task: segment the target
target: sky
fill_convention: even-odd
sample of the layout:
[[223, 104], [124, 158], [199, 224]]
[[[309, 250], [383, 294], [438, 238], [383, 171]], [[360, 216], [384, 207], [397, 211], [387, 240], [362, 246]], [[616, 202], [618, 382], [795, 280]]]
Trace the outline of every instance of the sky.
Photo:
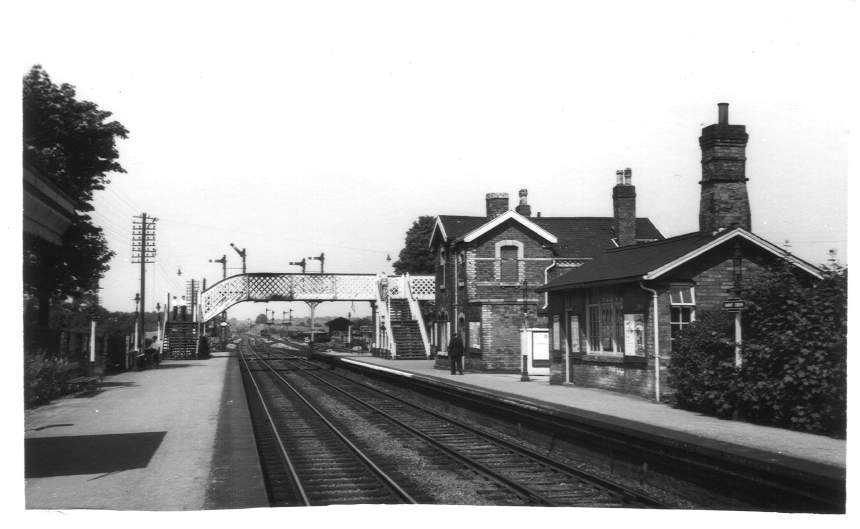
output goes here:
[[[717, 121], [717, 102], [730, 102], [730, 122], [748, 127], [747, 169], [753, 231], [814, 263], [825, 263], [831, 248], [846, 263], [851, 114], [855, 108], [856, 2], [477, 2], [307, 2], [47, 2], [19, 4], [19, 20], [39, 20], [36, 29], [24, 23], [7, 29], [27, 46], [12, 46], [11, 80], [22, 78], [33, 64], [41, 64], [56, 83], [74, 84], [79, 98], [96, 102], [129, 130], [129, 139], [119, 141], [120, 162], [128, 173], [114, 175], [107, 189], [95, 196], [95, 217], [116, 255], [101, 285], [101, 301], [109, 310], [133, 310], [140, 267], [131, 263], [131, 217], [144, 212], [157, 218], [157, 263], [147, 267], [147, 306], [151, 308], [169, 292], [181, 294], [188, 279], [219, 280], [222, 268], [208, 260], [227, 256], [229, 273], [238, 273], [241, 262], [228, 243], [247, 249], [249, 272], [297, 272], [288, 262], [325, 252], [326, 271], [368, 273], [391, 270], [410, 224], [421, 215], [483, 215], [486, 192], [508, 192], [514, 207], [518, 189], [528, 188], [530, 205], [545, 216], [612, 216], [611, 192], [617, 168], [632, 167], [639, 216], [649, 217], [666, 237], [697, 229], [700, 172], [700, 128]], [[266, 308], [308, 315], [305, 303], [238, 304], [230, 316], [252, 319]], [[369, 314], [368, 304], [323, 303], [317, 315]]]

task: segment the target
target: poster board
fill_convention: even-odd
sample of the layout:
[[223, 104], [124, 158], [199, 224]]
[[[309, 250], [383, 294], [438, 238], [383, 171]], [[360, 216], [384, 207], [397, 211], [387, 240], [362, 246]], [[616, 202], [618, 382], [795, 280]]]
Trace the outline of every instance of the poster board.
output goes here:
[[624, 335], [625, 343], [624, 354], [627, 356], [645, 356], [645, 323], [643, 314], [624, 314]]
[[581, 352], [580, 339], [579, 317], [575, 314], [568, 314], [569, 326], [569, 335], [570, 353], [577, 353]]
[[549, 333], [545, 331], [532, 331], [532, 357], [533, 361], [538, 361], [542, 360], [549, 361]]

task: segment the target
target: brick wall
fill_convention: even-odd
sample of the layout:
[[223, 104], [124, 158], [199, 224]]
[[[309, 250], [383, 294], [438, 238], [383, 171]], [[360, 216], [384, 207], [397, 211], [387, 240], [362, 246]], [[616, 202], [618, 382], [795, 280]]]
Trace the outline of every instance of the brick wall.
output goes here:
[[[641, 289], [638, 283], [631, 283], [617, 287], [617, 295], [622, 296], [624, 313], [641, 313], [645, 316], [646, 332], [645, 337], [646, 357], [642, 359], [600, 357], [581, 354], [572, 356], [570, 367], [570, 379], [574, 384], [633, 394], [648, 398], [654, 398], [654, 341], [651, 293]], [[717, 248], [678, 268], [662, 281], [648, 285], [658, 290], [658, 309], [661, 375], [661, 394], [665, 397], [673, 392], [666, 380], [666, 369], [671, 361], [671, 340], [669, 287], [674, 283], [686, 283], [695, 285], [696, 303], [696, 312], [699, 316], [706, 311], [722, 311], [722, 301], [731, 296], [731, 288], [733, 284], [733, 247]], [[553, 315], [560, 315], [564, 339], [567, 335], [565, 318], [569, 312], [579, 316], [581, 332], [579, 338], [581, 350], [586, 351], [586, 336], [585, 297], [587, 290], [579, 289], [550, 293], [548, 310], [550, 322]], [[749, 276], [770, 263], [772, 259], [758, 249], [746, 243], [742, 247], [742, 268], [744, 276]], [[564, 345], [559, 352], [566, 352]]]

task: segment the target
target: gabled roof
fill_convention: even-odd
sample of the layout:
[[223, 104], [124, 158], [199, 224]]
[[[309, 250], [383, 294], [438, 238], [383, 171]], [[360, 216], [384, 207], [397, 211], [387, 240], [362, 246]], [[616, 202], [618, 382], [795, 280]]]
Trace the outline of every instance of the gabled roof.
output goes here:
[[430, 245], [432, 247], [438, 234], [444, 241], [451, 240], [455, 240], [461, 237], [462, 235], [487, 222], [486, 217], [445, 215], [437, 216], [433, 232], [431, 236]]
[[538, 288], [537, 291], [550, 291], [601, 284], [619, 283], [632, 281], [656, 279], [689, 261], [731, 240], [741, 238], [778, 257], [786, 259], [795, 266], [820, 279], [820, 269], [783, 250], [762, 238], [741, 228], [731, 230], [717, 233], [694, 232], [650, 243], [633, 245], [606, 250], [592, 260]]
[[460, 238], [465, 242], [470, 242], [504, 223], [509, 220], [519, 223], [525, 228], [551, 243], [558, 243], [557, 237], [532, 221], [531, 219], [520, 214], [512, 210], [510, 210], [505, 213], [496, 217], [482, 225], [465, 234]]
[[[548, 233], [556, 239], [553, 245], [554, 250], [559, 257], [570, 258], [591, 258], [608, 248], [614, 247], [612, 241], [615, 236], [612, 217], [525, 217], [510, 211], [504, 215], [488, 221], [486, 217], [441, 215], [437, 217], [430, 243], [432, 247], [438, 240], [445, 241], [465, 240], [468, 235], [472, 240], [508, 220], [516, 219], [522, 225], [546, 239], [552, 240], [542, 234]], [[664, 237], [648, 218], [637, 218], [637, 240], [642, 241], [660, 240]]]

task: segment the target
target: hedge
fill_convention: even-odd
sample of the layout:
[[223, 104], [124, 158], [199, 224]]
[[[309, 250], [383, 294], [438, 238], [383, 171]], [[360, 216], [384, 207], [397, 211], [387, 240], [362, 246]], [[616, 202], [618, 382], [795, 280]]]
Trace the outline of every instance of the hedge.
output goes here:
[[742, 367], [734, 368], [734, 337], [731, 317], [726, 313], [697, 315], [698, 321], [686, 328], [676, 339], [669, 368], [669, 382], [675, 389], [676, 404], [680, 407], [723, 417], [737, 417], [755, 422], [811, 432], [844, 437], [846, 432], [847, 387], [847, 269], [829, 268], [823, 280], [810, 283], [786, 265], [777, 267], [750, 278], [746, 283], [742, 295], [748, 305], [742, 316], [743, 331]]

